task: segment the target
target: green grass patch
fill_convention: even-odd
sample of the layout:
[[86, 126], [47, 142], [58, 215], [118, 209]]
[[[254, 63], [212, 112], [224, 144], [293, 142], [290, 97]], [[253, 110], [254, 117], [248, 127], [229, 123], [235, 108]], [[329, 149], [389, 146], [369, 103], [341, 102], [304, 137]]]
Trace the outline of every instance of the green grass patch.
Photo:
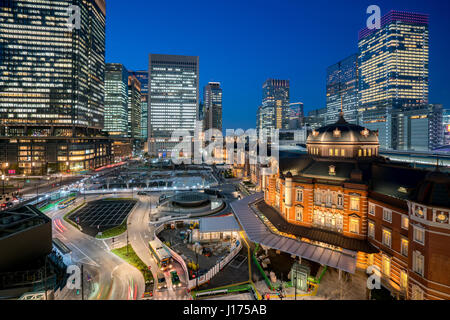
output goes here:
[[105, 239], [115, 237], [120, 235], [124, 233], [127, 229], [127, 217], [121, 225], [120, 225], [104, 231], [103, 230], [102, 235], [97, 235], [96, 238], [99, 239]]
[[143, 274], [145, 281], [146, 285], [147, 284], [153, 281], [153, 277], [152, 273], [149, 269], [148, 271], [148, 266], [143, 262], [135, 252], [130, 244], [129, 246], [128, 244], [128, 256], [127, 253], [127, 246], [110, 251], [131, 265], [135, 267]]

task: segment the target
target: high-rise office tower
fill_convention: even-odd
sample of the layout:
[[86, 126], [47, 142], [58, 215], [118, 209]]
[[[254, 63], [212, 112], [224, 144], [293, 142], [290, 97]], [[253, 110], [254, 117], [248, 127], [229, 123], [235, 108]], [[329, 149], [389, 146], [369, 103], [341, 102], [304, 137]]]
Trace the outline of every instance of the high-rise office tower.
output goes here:
[[142, 139], [147, 140], [148, 138], [148, 106], [149, 108], [148, 101], [148, 71], [146, 70], [144, 71], [128, 71], [131, 73], [138, 79], [141, 84], [141, 135]]
[[149, 59], [149, 146], [150, 154], [163, 157], [170, 156], [170, 152], [179, 143], [179, 139], [172, 139], [172, 135], [175, 130], [185, 130], [193, 137], [195, 129], [195, 125], [198, 118], [199, 94], [199, 57], [195, 56], [166, 55], [158, 54], [150, 54]]
[[443, 126], [444, 130], [443, 143], [444, 146], [449, 146], [450, 144], [450, 109], [445, 109], [443, 112]]
[[291, 103], [289, 106], [288, 112], [289, 124], [289, 129], [298, 129], [302, 127], [304, 123], [304, 104], [300, 102], [296, 103]]
[[399, 133], [403, 130], [396, 121], [396, 117], [392, 117], [392, 110], [428, 104], [429, 60], [429, 43], [428, 16], [423, 14], [392, 11], [382, 17], [381, 29], [363, 29], [359, 34], [359, 94], [360, 98], [359, 115], [359, 123], [369, 129], [379, 131], [380, 145], [381, 149], [399, 149]]
[[135, 142], [142, 139], [141, 134], [141, 98], [141, 84], [137, 78], [131, 73], [128, 77], [128, 137], [129, 137], [135, 140]]
[[[58, 1], [42, 0], [7, 0], [0, 2], [0, 121], [2, 125], [0, 135], [0, 162], [7, 162], [18, 171], [26, 173], [46, 174], [58, 171], [74, 171], [91, 169], [111, 162], [111, 144], [100, 134], [104, 124], [105, 21], [106, 17], [105, 0], [62, 0]], [[80, 28], [69, 28], [68, 7], [74, 4], [80, 8]]]
[[204, 131], [211, 129], [217, 129], [222, 133], [222, 89], [219, 82], [211, 82], [204, 87], [204, 107], [205, 113], [203, 121], [204, 125]]
[[313, 130], [322, 127], [326, 125], [327, 110], [326, 106], [325, 108], [315, 109], [308, 112], [308, 116], [306, 117], [305, 118], [305, 125], [309, 130]]
[[128, 101], [129, 97], [128, 88], [128, 73], [126, 68], [122, 64], [114, 63], [109, 63], [106, 65], [105, 80], [105, 87], [106, 91], [105, 100], [105, 122], [104, 131], [109, 133], [111, 136], [126, 137], [128, 136]]
[[266, 130], [268, 133], [272, 130], [279, 129], [288, 129], [289, 125], [289, 115], [290, 93], [290, 84], [289, 80], [284, 80], [268, 79], [263, 85], [263, 95], [262, 104], [258, 110], [258, 121], [259, 123], [258, 130]]
[[439, 104], [429, 104], [431, 105], [405, 107], [393, 110], [393, 117], [399, 128], [403, 129], [398, 134], [398, 150], [411, 151], [432, 151], [437, 148], [442, 146], [443, 142], [443, 133], [442, 129], [443, 125], [443, 107]]
[[338, 121], [340, 112], [342, 107], [347, 122], [355, 124], [357, 123], [358, 105], [359, 98], [358, 97], [358, 54], [354, 54], [327, 68], [326, 100], [327, 112], [327, 124], [335, 123]]

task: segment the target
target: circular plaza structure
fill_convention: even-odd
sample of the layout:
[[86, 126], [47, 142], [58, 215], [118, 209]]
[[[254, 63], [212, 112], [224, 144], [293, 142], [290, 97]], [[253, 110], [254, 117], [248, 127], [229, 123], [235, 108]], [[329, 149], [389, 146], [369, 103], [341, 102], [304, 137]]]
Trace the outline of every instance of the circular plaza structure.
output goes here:
[[198, 192], [182, 192], [184, 193], [179, 193], [177, 194], [171, 199], [172, 205], [183, 208], [198, 208], [203, 207], [210, 204], [211, 203], [210, 198], [207, 194]]

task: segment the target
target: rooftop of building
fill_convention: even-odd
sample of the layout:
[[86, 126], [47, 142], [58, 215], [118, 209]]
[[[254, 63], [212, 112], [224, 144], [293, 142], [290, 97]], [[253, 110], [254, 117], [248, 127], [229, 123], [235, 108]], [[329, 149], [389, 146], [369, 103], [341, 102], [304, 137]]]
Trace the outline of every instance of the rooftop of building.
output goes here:
[[23, 232], [34, 227], [47, 223], [51, 221], [48, 217], [32, 206], [23, 206], [23, 207], [9, 211], [0, 212], [0, 240], [7, 237], [17, 233]]

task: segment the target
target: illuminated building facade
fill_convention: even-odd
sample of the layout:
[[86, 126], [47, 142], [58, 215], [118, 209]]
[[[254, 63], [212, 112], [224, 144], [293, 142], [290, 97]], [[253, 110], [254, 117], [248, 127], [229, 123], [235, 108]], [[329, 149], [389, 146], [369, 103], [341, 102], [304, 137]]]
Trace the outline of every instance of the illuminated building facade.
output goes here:
[[382, 17], [381, 29], [363, 29], [359, 34], [359, 95], [360, 99], [359, 114], [359, 123], [373, 130], [380, 130], [380, 144], [383, 149], [398, 149], [398, 132], [403, 131], [390, 117], [392, 110], [428, 104], [429, 86], [429, 41], [428, 16], [423, 14], [392, 11]]
[[300, 102], [296, 102], [298, 103], [291, 103], [288, 110], [289, 126], [288, 124], [289, 129], [301, 129], [304, 123], [304, 104]]
[[203, 122], [204, 124], [204, 131], [211, 129], [216, 129], [222, 132], [222, 89], [219, 82], [210, 82], [204, 88], [204, 110], [205, 110]]
[[[85, 170], [110, 160], [110, 156], [97, 158], [109, 144], [101, 134], [104, 124], [105, 18], [106, 13], [105, 0], [63, 0], [59, 1], [41, 0], [0, 1], [0, 136], [1, 162], [9, 162], [16, 172], [44, 174], [60, 170]], [[67, 8], [72, 5], [78, 5], [81, 15], [80, 28], [69, 29], [67, 25], [68, 19]]]
[[443, 125], [444, 129], [443, 144], [445, 146], [449, 146], [450, 144], [450, 109], [445, 109], [443, 112]]
[[267, 79], [263, 85], [263, 92], [262, 105], [258, 108], [257, 125], [258, 130], [265, 130], [269, 133], [271, 130], [282, 129], [289, 129], [289, 115], [290, 93], [290, 80]]
[[141, 133], [141, 98], [141, 84], [135, 76], [131, 74], [128, 78], [128, 137], [129, 137], [135, 140], [142, 140]]
[[105, 120], [104, 131], [109, 133], [111, 136], [126, 137], [128, 136], [128, 105], [129, 101], [128, 73], [126, 69], [122, 64], [109, 63], [106, 65], [105, 82]]
[[141, 136], [144, 140], [148, 140], [148, 105], [149, 107], [148, 100], [148, 71], [147, 70], [143, 71], [128, 71], [131, 73], [138, 79], [141, 84]]
[[357, 124], [358, 103], [359, 99], [358, 94], [358, 88], [359, 84], [358, 80], [358, 54], [354, 54], [327, 68], [327, 81], [326, 92], [327, 98], [326, 102], [327, 108], [327, 124], [335, 123], [339, 117], [339, 113], [342, 109], [346, 115], [347, 121], [351, 123]]
[[[290, 247], [290, 252], [306, 247], [305, 255], [330, 267], [346, 270], [365, 270], [370, 266], [374, 266], [381, 278], [381, 284], [398, 298], [419, 300], [424, 299], [450, 299], [450, 279], [447, 271], [450, 267], [450, 176], [437, 170], [429, 171], [413, 168], [405, 164], [393, 163], [379, 156], [378, 133], [363, 127], [347, 123], [342, 114], [337, 123], [314, 130], [307, 140], [307, 154], [283, 155], [278, 162], [271, 162], [275, 173], [264, 177], [263, 182], [264, 200], [256, 204], [257, 209], [286, 237], [298, 239], [298, 248]], [[342, 265], [335, 258], [344, 254], [346, 263]], [[328, 249], [334, 252], [328, 256], [322, 256]]]
[[192, 137], [194, 134], [196, 121], [198, 118], [199, 96], [199, 57], [193, 56], [150, 54], [149, 59], [149, 146], [150, 154], [163, 157], [165, 156], [169, 157], [172, 150], [179, 142], [179, 139], [172, 139], [173, 132], [177, 130], [184, 130]]

